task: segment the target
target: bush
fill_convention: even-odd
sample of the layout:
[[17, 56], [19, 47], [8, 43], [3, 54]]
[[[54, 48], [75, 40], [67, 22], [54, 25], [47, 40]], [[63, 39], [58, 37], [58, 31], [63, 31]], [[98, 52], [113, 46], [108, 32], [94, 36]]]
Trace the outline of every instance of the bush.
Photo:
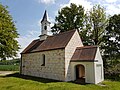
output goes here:
[[105, 77], [110, 79], [117, 80], [118, 80], [118, 77], [120, 80], [120, 63], [115, 64], [117, 65], [111, 65], [111, 67], [109, 67], [103, 70], [105, 70]]
[[20, 63], [20, 59], [15, 59], [13, 60], [4, 60], [0, 61], [0, 65], [19, 65]]

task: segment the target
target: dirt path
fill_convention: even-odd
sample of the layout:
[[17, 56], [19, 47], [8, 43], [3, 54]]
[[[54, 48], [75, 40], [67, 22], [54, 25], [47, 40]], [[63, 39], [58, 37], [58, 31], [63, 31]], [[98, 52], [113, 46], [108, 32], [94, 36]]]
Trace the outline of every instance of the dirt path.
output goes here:
[[6, 75], [11, 74], [17, 72], [15, 71], [0, 71], [0, 75]]

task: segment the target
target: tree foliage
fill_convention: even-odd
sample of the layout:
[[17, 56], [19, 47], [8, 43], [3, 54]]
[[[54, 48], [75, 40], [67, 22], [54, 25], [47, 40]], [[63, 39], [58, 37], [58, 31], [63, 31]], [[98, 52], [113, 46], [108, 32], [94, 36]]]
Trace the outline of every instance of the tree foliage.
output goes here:
[[59, 11], [58, 10], [58, 15], [55, 20], [56, 22], [52, 28], [53, 35], [54, 34], [61, 32], [68, 31], [66, 30], [80, 29], [83, 27], [84, 13], [84, 8], [80, 5], [78, 6], [72, 3], [71, 2], [70, 7], [67, 6], [63, 8]]
[[17, 52], [19, 48], [18, 41], [15, 39], [18, 38], [18, 34], [13, 20], [7, 9], [7, 6], [2, 6], [4, 5], [0, 4], [0, 59], [2, 60], [7, 58], [12, 57], [17, 55]]
[[113, 66], [118, 63], [118, 59], [120, 59], [120, 13], [119, 15], [115, 15], [111, 17], [110, 17], [108, 26], [106, 28], [105, 34], [103, 40], [104, 38], [104, 43], [102, 47], [104, 50], [104, 57], [106, 61], [104, 61], [108, 64]]
[[84, 8], [80, 5], [78, 6], [72, 3], [71, 3], [70, 7], [67, 6], [63, 8], [59, 11], [58, 10], [58, 15], [55, 20], [56, 22], [52, 28], [52, 30], [53, 34], [60, 33], [58, 32], [63, 32], [68, 30], [77, 29], [80, 31], [80, 35], [82, 39], [84, 45], [100, 45], [102, 44], [102, 40], [105, 29], [105, 28], [107, 25], [108, 21], [105, 11], [104, 7], [102, 7], [99, 5], [97, 5], [93, 6], [93, 8], [85, 14]]
[[86, 44], [89, 45], [101, 45], [103, 40], [102, 40], [105, 29], [105, 28], [107, 25], [108, 20], [106, 15], [104, 7], [103, 7], [99, 5], [94, 5], [91, 10], [86, 13], [85, 22], [84, 21], [85, 28], [82, 30], [81, 35], [83, 38], [83, 40], [86, 46]]

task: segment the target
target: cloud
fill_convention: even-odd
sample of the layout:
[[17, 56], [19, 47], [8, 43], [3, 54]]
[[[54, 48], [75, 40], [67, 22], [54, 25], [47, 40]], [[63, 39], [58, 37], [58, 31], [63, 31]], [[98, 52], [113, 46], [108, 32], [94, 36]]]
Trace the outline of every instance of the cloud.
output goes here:
[[88, 10], [92, 8], [92, 3], [86, 0], [70, 0], [69, 4], [70, 3], [74, 3], [78, 5], [82, 5], [85, 9], [86, 10]]
[[55, 2], [55, 0], [38, 0], [39, 3], [48, 4], [54, 4]]
[[118, 14], [120, 14], [120, 5], [116, 5], [112, 4], [111, 5], [109, 4], [104, 5], [106, 6], [106, 12], [111, 15]]
[[62, 8], [66, 6], [68, 6], [72, 3], [76, 4], [77, 5], [82, 5], [83, 6], [85, 10], [90, 10], [92, 7], [92, 3], [86, 0], [70, 0], [68, 4], [62, 4], [60, 5], [61, 7]]
[[106, 13], [110, 15], [119, 14], [120, 12], [120, 2], [117, 0], [104, 0], [106, 1], [100, 0], [100, 3], [99, 4], [105, 7], [106, 11]]
[[112, 3], [117, 2], [117, 0], [104, 0], [108, 3]]
[[100, 4], [101, 6], [105, 7], [106, 11], [106, 13], [111, 15], [118, 14], [120, 13], [120, 1], [116, 0], [68, 0], [70, 1], [66, 4], [61, 4], [60, 7], [62, 8], [66, 6], [69, 6], [71, 2], [72, 3], [75, 3], [77, 5], [82, 5], [84, 7], [85, 11], [89, 10], [88, 11], [92, 8], [92, 6], [96, 4]]

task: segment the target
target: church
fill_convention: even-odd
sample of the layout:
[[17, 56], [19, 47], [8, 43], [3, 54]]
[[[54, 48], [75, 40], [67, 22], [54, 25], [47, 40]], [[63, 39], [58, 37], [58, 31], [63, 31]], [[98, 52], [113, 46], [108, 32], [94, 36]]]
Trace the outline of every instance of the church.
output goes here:
[[50, 36], [48, 32], [50, 29], [50, 21], [48, 21], [48, 16], [46, 10], [41, 21], [41, 34], [39, 39], [34, 40], [22, 51], [21, 56], [20, 74], [32, 76], [39, 77], [56, 80], [63, 81], [74, 81], [78, 79], [80, 80], [84, 80], [85, 83], [91, 83], [96, 84], [101, 82], [104, 80], [103, 61], [101, 56], [100, 51], [98, 46], [84, 46], [81, 39], [79, 34], [77, 30], [72, 30], [57, 34], [58, 35], [54, 35]]

